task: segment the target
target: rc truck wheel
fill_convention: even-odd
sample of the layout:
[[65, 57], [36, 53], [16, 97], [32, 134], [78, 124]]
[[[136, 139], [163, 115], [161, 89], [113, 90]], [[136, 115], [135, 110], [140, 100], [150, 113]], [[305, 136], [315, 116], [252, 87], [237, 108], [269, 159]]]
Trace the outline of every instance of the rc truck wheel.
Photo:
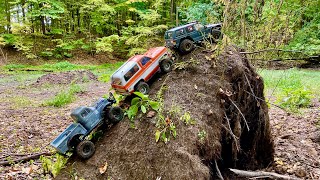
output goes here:
[[220, 30], [216, 29], [212, 29], [211, 34], [213, 38], [213, 40], [217, 41], [218, 40], [222, 38], [222, 34]]
[[160, 66], [160, 68], [162, 72], [167, 73], [171, 71], [172, 69], [172, 61], [171, 61], [168, 59], [163, 59], [165, 60], [161, 61]]
[[180, 44], [179, 49], [182, 53], [188, 53], [192, 51], [194, 47], [193, 41], [192, 41], [188, 39], [184, 39]]
[[147, 95], [149, 93], [150, 89], [149, 85], [146, 83], [142, 81], [137, 85], [136, 90], [136, 91], [141, 92], [143, 94]]
[[81, 142], [77, 145], [76, 151], [79, 156], [84, 159], [88, 159], [89, 158], [93, 155], [95, 151], [95, 147], [93, 143], [91, 141], [85, 140]]
[[113, 123], [117, 123], [123, 119], [124, 115], [124, 114], [121, 108], [117, 106], [113, 107], [108, 108], [107, 115], [108, 119]]

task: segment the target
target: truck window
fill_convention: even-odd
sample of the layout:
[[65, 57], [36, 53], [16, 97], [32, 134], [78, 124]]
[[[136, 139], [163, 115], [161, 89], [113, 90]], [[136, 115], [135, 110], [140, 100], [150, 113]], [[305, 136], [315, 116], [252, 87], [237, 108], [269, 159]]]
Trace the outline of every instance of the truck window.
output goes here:
[[194, 25], [196, 30], [198, 31], [203, 29], [205, 27], [201, 24], [196, 24]]
[[81, 117], [85, 118], [89, 113], [90, 112], [86, 109], [82, 111], [80, 115], [81, 115]]
[[184, 32], [185, 34], [184, 29], [181, 29], [176, 31], [176, 36], [180, 36], [184, 34]]
[[166, 35], [166, 39], [172, 39], [172, 32], [167, 32]]
[[148, 62], [149, 62], [151, 58], [146, 56], [144, 56], [140, 61], [143, 66]]
[[187, 27], [187, 32], [192, 32], [194, 29], [192, 25]]
[[134, 65], [124, 76], [124, 78], [127, 82], [135, 73], [136, 75], [136, 73], [139, 69], [138, 65]]

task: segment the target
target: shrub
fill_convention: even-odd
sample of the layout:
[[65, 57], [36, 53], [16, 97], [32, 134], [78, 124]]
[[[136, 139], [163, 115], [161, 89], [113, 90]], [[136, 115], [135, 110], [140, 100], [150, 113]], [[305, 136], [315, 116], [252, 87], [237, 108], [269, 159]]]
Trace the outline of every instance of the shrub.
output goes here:
[[282, 93], [278, 96], [278, 101], [281, 107], [286, 108], [287, 108], [290, 110], [295, 111], [299, 108], [307, 107], [310, 105], [312, 97], [312, 92], [302, 87], [297, 89], [289, 88], [283, 89]]

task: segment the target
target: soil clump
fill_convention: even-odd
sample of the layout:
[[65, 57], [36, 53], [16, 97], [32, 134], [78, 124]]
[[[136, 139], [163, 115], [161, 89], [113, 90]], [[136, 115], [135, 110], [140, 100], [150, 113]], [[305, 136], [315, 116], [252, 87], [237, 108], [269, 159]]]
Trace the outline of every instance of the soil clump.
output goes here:
[[62, 84], [81, 83], [83, 83], [91, 81], [98, 81], [97, 77], [90, 71], [86, 70], [78, 70], [76, 71], [69, 71], [65, 72], [53, 73], [46, 74], [37, 79], [36, 82], [33, 83], [33, 86], [40, 86], [44, 84], [53, 84], [57, 85]]

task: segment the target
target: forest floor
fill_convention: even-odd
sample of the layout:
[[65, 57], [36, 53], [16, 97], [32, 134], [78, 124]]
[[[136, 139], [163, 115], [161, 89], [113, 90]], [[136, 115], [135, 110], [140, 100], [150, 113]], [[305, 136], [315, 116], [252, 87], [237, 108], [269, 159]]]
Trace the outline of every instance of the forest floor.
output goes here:
[[[54, 150], [50, 147], [49, 143], [73, 121], [69, 115], [71, 110], [81, 105], [90, 105], [97, 99], [107, 94], [110, 88], [109, 84], [98, 81], [96, 77], [92, 76], [90, 71], [72, 71], [51, 73], [47, 73], [39, 71], [31, 72], [14, 72], [2, 71], [0, 77], [0, 162], [13, 160], [22, 156], [42, 152], [51, 152]], [[289, 113], [272, 105], [269, 111], [270, 120], [275, 144], [275, 157], [274, 162], [266, 171], [274, 171], [281, 174], [291, 175], [307, 179], [320, 179], [320, 106], [319, 99], [313, 99], [311, 107], [306, 109], [301, 109], [299, 113]], [[8, 166], [0, 166], [0, 179], [17, 179], [52, 178], [51, 173], [45, 175], [42, 161], [38, 159], [20, 163], [13, 163]], [[76, 93], [72, 103], [59, 107], [52, 107], [47, 105], [50, 100], [54, 99], [59, 92], [67, 91], [72, 87], [69, 83], [78, 84], [82, 89]], [[268, 101], [275, 102], [272, 96]]]

